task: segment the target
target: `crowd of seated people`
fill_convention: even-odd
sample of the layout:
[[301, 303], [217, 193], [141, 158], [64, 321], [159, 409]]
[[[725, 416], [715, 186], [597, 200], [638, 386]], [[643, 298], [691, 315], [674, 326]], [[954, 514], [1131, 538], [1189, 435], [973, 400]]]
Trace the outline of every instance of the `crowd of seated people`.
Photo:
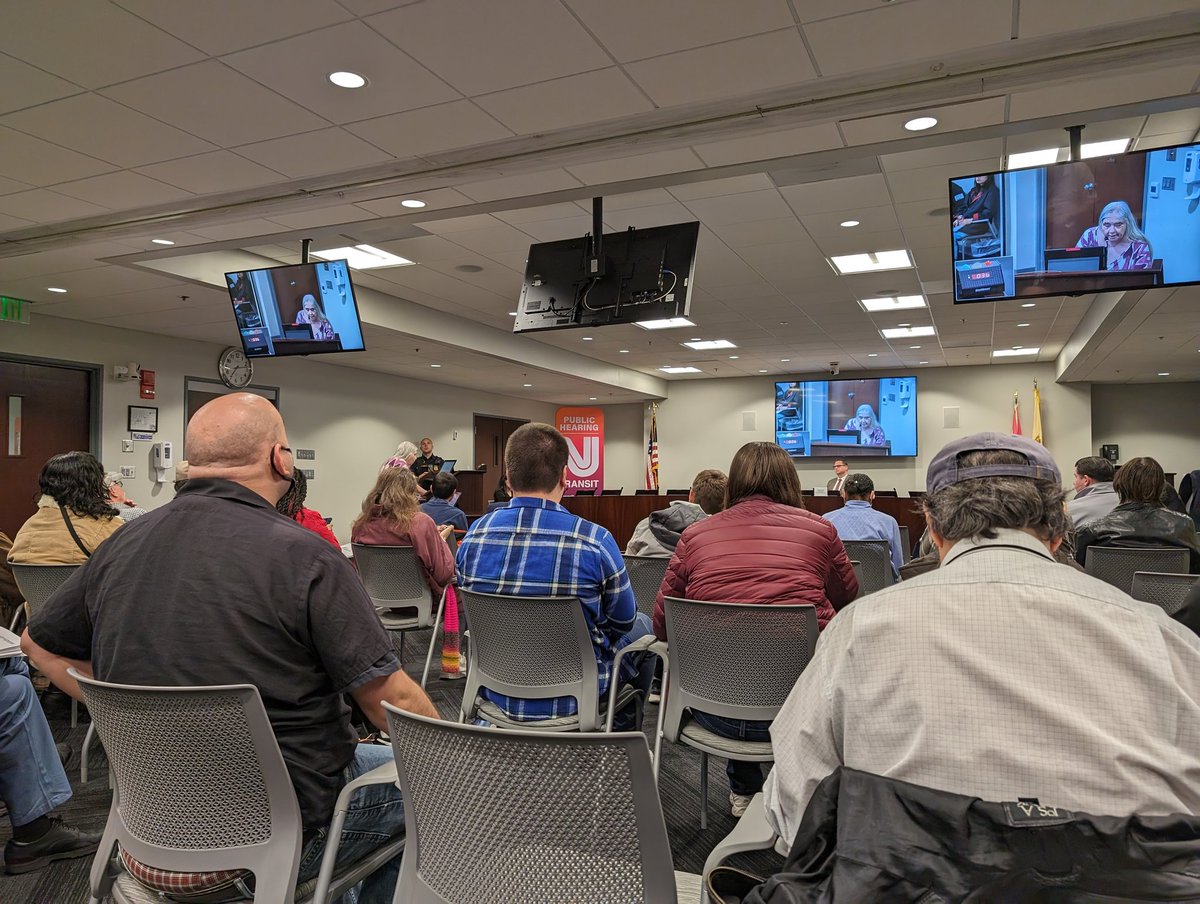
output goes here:
[[[786, 843], [796, 837], [818, 785], [839, 766], [993, 801], [1033, 797], [1057, 806], [1111, 815], [1193, 813], [1200, 807], [1200, 770], [1190, 753], [1200, 740], [1200, 588], [1176, 619], [1082, 572], [1087, 548], [1106, 543], [1187, 547], [1200, 574], [1195, 525], [1161, 505], [1165, 476], [1153, 459], [1133, 459], [1114, 477], [1102, 458], [1075, 462], [1076, 500], [1066, 503], [1059, 470], [1042, 445], [1004, 434], [979, 434], [950, 443], [929, 463], [919, 570], [901, 565], [898, 524], [871, 506], [874, 484], [866, 474], [839, 474], [844, 507], [823, 518], [806, 511], [795, 464], [776, 443], [748, 442], [729, 463], [729, 477], [711, 468], [697, 474], [689, 497], [639, 523], [625, 554], [670, 557], [652, 618], [638, 614], [622, 554], [612, 534], [564, 508], [568, 441], [548, 424], [526, 424], [513, 433], [504, 451], [504, 476], [488, 512], [471, 523], [453, 556], [445, 538], [459, 519], [442, 516], [454, 491], [453, 474], [432, 472], [431, 499], [421, 505], [413, 443], [402, 443], [380, 471], [350, 531], [353, 544], [413, 547], [431, 591], [448, 593], [443, 671], [460, 675], [455, 587], [487, 594], [576, 597], [591, 630], [602, 700], [614, 681], [648, 698], [655, 658], [644, 652], [628, 655], [614, 676], [615, 651], [652, 633], [665, 640], [664, 597], [756, 604], [812, 604], [823, 632], [815, 654], [774, 722], [736, 721], [695, 710], [690, 718], [725, 738], [773, 741], [777, 763], [767, 776], [758, 763], [729, 762], [730, 812], [739, 817], [763, 790], [769, 820]], [[253, 683], [258, 687], [297, 793], [306, 829], [301, 879], [315, 875], [334, 796], [341, 785], [391, 757], [387, 748], [357, 743], [343, 693], [382, 731], [387, 725], [379, 700], [435, 717], [431, 701], [404, 673], [362, 584], [319, 514], [305, 508], [304, 474], [296, 469], [278, 411], [257, 396], [237, 393], [209, 403], [188, 424], [189, 471], [174, 500], [122, 527], [100, 464], [84, 452], [55, 456], [42, 471], [38, 511], [14, 538], [12, 554], [87, 563], [33, 619], [22, 640], [32, 663], [68, 694], [79, 696], [69, 665], [103, 680], [135, 684]], [[384, 786], [356, 797], [338, 862], [347, 864], [404, 829], [398, 790]], [[29, 869], [94, 850], [98, 839], [54, 821], [47, 806], [9, 861]], [[862, 597], [842, 540], [886, 539], [903, 583]], [[484, 689], [481, 694], [513, 722], [541, 722], [577, 713], [576, 699], [525, 700]], [[146, 574], [141, 564], [185, 543], [184, 525], [212, 539], [168, 572]], [[398, 863], [367, 880], [359, 901], [390, 900]], [[116, 658], [111, 651], [148, 635], [159, 639], [145, 656]], [[615, 730], [638, 730], [643, 707], [632, 704], [617, 714]], [[145, 882], [157, 874], [125, 854], [125, 867]], [[33, 812], [14, 803], [0, 780], [11, 818]], [[1115, 498], [1111, 512], [1097, 512], [1109, 490]], [[55, 807], [64, 799], [60, 789], [45, 796]], [[146, 594], [161, 603], [146, 612]]]

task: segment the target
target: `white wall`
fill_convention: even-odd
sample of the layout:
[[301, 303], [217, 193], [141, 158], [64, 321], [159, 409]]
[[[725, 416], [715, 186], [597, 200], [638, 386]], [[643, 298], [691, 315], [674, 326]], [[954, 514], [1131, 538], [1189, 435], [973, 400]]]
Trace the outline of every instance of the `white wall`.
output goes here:
[[[1032, 383], [1039, 380], [1046, 443], [1061, 467], [1069, 470], [1077, 458], [1094, 453], [1091, 425], [1091, 394], [1089, 384], [1055, 384], [1053, 364], [1012, 364], [918, 370], [919, 457], [907, 459], [871, 459], [863, 468], [880, 488], [923, 489], [928, 461], [946, 442], [976, 431], [1010, 431], [1013, 391], [1020, 392], [1022, 425], [1027, 436], [1032, 428]], [[715, 467], [727, 471], [734, 452], [747, 441], [774, 441], [774, 379], [762, 377], [672, 381], [668, 399], [660, 404], [658, 419], [660, 454], [660, 482], [663, 487], [686, 487], [700, 469]], [[620, 442], [623, 449], [636, 444], [640, 451], [623, 476], [626, 487], [641, 486], [645, 435], [617, 437], [612, 418], [606, 443]], [[798, 465], [802, 486], [822, 489], [832, 473], [830, 460], [816, 460]], [[959, 428], [943, 427], [943, 408], [949, 406], [959, 407]], [[743, 430], [743, 412], [754, 413], [755, 430]], [[620, 485], [615, 470], [607, 485]], [[845, 374], [841, 376], [877, 376], [877, 374]]]
[[1096, 450], [1103, 444], [1119, 443], [1121, 462], [1140, 456], [1154, 457], [1167, 472], [1175, 472], [1177, 484], [1183, 474], [1200, 467], [1200, 383], [1163, 383], [1156, 384], [1093, 384], [1092, 392], [1093, 443]]
[[[402, 440], [431, 436], [439, 456], [460, 459], [460, 467], [469, 468], [473, 462], [473, 413], [480, 413], [553, 422], [554, 405], [320, 363], [321, 359], [256, 360], [254, 385], [280, 387], [280, 405], [292, 447], [316, 450], [316, 460], [300, 464], [316, 470], [316, 479], [309, 484], [308, 505], [335, 519], [332, 527], [340, 539], [348, 542], [350, 525], [381, 464]], [[159, 409], [158, 441], [171, 441], [179, 452], [184, 444], [184, 377], [216, 378], [216, 361], [223, 346], [107, 327], [61, 318], [35, 315], [29, 326], [10, 325], [0, 336], [0, 352], [82, 363], [103, 364], [100, 457], [109, 471], [133, 464], [137, 477], [124, 483], [129, 497], [151, 509], [173, 498], [172, 483], [157, 485], [150, 480], [149, 443], [136, 442], [134, 453], [122, 453], [120, 440], [127, 439], [127, 407], [132, 404], [155, 406]], [[138, 383], [111, 380], [112, 365], [130, 361], [157, 373], [157, 397], [153, 402], [138, 399]]]

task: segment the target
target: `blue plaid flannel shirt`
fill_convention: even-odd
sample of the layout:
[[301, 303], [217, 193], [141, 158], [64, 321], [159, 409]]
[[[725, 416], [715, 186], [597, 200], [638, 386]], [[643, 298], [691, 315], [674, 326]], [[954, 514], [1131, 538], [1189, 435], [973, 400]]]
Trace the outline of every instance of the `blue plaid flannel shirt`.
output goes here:
[[[574, 596], [581, 599], [595, 650], [601, 696], [607, 693], [615, 651], [628, 643], [627, 634], [633, 626], [636, 613], [635, 599], [619, 549], [609, 530], [578, 517], [552, 501], [517, 496], [507, 506], [488, 513], [473, 523], [457, 550], [458, 585], [468, 591], [519, 596]], [[571, 697], [531, 700], [512, 698], [484, 689], [483, 696], [504, 711], [511, 719], [537, 721], [577, 714], [577, 701]], [[622, 678], [628, 680], [637, 670], [628, 660], [622, 664]]]

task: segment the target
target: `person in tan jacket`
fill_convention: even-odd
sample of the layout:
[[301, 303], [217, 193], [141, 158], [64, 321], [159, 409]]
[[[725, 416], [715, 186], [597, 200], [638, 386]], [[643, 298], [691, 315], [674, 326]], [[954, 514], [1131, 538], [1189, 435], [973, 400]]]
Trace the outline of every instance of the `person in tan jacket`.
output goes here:
[[8, 557], [9, 562], [20, 564], [81, 564], [110, 536], [123, 524], [116, 511], [109, 503], [103, 468], [94, 456], [86, 452], [73, 451], [53, 456], [42, 468], [38, 480], [40, 496], [37, 510], [16, 533]]

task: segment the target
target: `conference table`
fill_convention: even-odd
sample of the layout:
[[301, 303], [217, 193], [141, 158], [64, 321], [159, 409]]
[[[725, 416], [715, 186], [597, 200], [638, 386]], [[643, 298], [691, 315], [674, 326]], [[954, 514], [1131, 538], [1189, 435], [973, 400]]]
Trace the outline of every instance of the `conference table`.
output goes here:
[[[566, 496], [561, 503], [572, 513], [605, 527], [612, 533], [619, 547], [624, 550], [637, 524], [651, 512], [665, 508], [672, 502], [687, 499], [681, 496], [649, 495], [624, 495], [620, 496]], [[925, 527], [924, 518], [919, 509], [920, 501], [909, 497], [892, 497], [876, 496], [873, 505], [875, 509], [893, 516], [903, 526], [907, 526], [913, 543], [920, 537]], [[804, 496], [806, 510], [822, 516], [842, 506], [843, 500], [837, 496]]]

